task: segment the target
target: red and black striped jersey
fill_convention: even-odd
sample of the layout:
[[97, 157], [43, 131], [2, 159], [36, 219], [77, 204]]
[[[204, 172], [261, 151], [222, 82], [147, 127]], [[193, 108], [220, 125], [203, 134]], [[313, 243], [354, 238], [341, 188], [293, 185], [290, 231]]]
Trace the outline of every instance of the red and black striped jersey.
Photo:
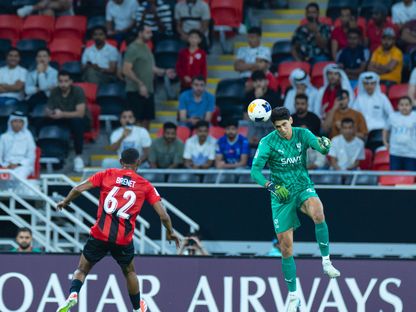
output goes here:
[[111, 242], [120, 245], [128, 245], [132, 240], [136, 219], [140, 211], [145, 200], [151, 205], [161, 200], [161, 198], [156, 189], [152, 186], [150, 182], [140, 176], [132, 170], [126, 169], [110, 169], [96, 173], [88, 179], [95, 187], [100, 187], [100, 196], [97, 214], [97, 221], [91, 229], [90, 234], [96, 239]]

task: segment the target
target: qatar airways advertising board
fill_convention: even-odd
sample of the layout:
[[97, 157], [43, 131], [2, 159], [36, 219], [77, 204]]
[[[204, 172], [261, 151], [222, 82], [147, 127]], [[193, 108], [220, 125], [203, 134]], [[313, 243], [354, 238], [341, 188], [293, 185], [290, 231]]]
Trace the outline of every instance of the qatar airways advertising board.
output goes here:
[[[287, 290], [281, 274], [280, 259], [274, 258], [235, 258], [155, 257], [136, 257], [136, 269], [139, 275], [142, 289], [142, 296], [147, 302], [150, 312], [253, 312], [284, 312], [287, 302]], [[343, 275], [339, 278], [333, 281], [322, 275], [320, 259], [297, 259], [298, 289], [302, 304], [301, 311], [314, 312], [365, 312], [416, 311], [416, 261], [396, 260], [337, 260], [333, 261]], [[63, 302], [68, 293], [71, 275], [77, 265], [79, 256], [75, 255], [24, 255], [2, 254], [0, 258], [0, 312], [55, 312], [59, 303]], [[79, 305], [70, 311], [89, 312], [122, 312], [133, 311], [128, 297], [124, 279], [116, 263], [110, 258], [106, 258], [93, 269], [82, 289], [79, 300]]]

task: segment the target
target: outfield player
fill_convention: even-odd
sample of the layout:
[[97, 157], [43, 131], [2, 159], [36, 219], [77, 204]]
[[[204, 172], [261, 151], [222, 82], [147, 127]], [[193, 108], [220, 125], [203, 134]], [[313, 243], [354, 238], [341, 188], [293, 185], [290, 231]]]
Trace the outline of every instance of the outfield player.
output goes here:
[[[308, 148], [312, 148], [323, 154], [328, 154], [331, 143], [329, 139], [324, 137], [320, 138], [312, 134], [308, 129], [292, 127], [292, 119], [289, 111], [284, 106], [272, 110], [271, 120], [275, 130], [261, 140], [254, 158], [251, 173], [252, 179], [271, 192], [271, 203], [274, 227], [280, 244], [282, 255], [282, 271], [289, 290], [289, 303], [288, 312], [296, 312], [301, 303], [296, 292], [296, 267], [293, 255], [293, 231], [301, 225], [296, 211], [301, 211], [310, 217], [315, 223], [315, 233], [322, 257], [323, 272], [333, 279], [340, 276], [340, 272], [332, 266], [329, 256], [329, 238], [328, 229], [325, 219], [322, 204], [314, 188], [307, 171], [307, 161], [306, 157]], [[271, 181], [267, 180], [262, 174], [262, 170], [267, 162], [271, 172]]]
[[60, 210], [66, 207], [83, 192], [95, 187], [100, 187], [100, 197], [97, 215], [97, 220], [90, 232], [90, 236], [83, 249], [78, 267], [74, 274], [70, 290], [70, 294], [64, 304], [58, 308], [57, 312], [66, 312], [77, 303], [80, 290], [87, 275], [95, 264], [110, 252], [112, 256], [120, 266], [126, 279], [128, 291], [135, 312], [145, 312], [147, 308], [145, 303], [140, 297], [139, 285], [134, 265], [134, 246], [132, 240], [137, 217], [145, 200], [155, 209], [167, 231], [167, 239], [175, 241], [179, 248], [179, 240], [173, 230], [170, 218], [162, 205], [160, 196], [154, 187], [146, 180], [136, 173], [140, 162], [139, 152], [135, 149], [131, 148], [122, 151], [120, 162], [123, 169], [109, 169], [97, 173], [84, 182], [72, 189], [66, 198], [56, 206]]

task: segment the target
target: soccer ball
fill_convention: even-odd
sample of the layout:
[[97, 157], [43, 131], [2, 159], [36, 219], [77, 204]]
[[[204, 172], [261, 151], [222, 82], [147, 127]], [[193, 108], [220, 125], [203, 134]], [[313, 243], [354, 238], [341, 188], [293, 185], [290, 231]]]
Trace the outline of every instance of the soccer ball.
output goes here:
[[266, 122], [270, 119], [272, 109], [271, 106], [266, 100], [262, 99], [256, 99], [251, 102], [248, 107], [248, 115], [251, 120], [255, 122], [259, 122], [261, 121]]

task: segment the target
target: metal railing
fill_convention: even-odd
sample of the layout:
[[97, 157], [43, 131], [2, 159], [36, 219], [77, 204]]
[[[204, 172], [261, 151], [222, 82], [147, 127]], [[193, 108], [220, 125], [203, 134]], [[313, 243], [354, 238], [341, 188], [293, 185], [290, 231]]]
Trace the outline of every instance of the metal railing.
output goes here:
[[[0, 175], [9, 175], [10, 179], [0, 181], [7, 185], [1, 188], [0, 193], [3, 202], [0, 202], [0, 208], [7, 214], [1, 217], [0, 221], [4, 221], [11, 222], [19, 227], [25, 226], [32, 229], [34, 239], [39, 244], [47, 251], [57, 252], [70, 251], [80, 251], [83, 245], [68, 231], [68, 227], [76, 228], [81, 231], [88, 232], [81, 218], [77, 218], [66, 211], [59, 213], [54, 210], [56, 206], [56, 202], [43, 193], [33, 185], [26, 180], [19, 177], [11, 170], [0, 169]], [[4, 201], [8, 202], [5, 205]], [[34, 203], [30, 203], [29, 200]]]
[[[167, 248], [166, 233], [165, 227], [161, 224], [161, 233], [160, 246], [158, 244], [146, 235], [146, 230], [150, 228], [150, 224], [139, 215], [136, 220], [138, 224], [139, 229], [136, 228], [134, 232], [134, 242], [139, 245], [139, 253], [145, 253], [147, 247], [151, 248], [155, 254], [156, 253], [168, 254], [172, 252]], [[47, 194], [49, 185], [57, 184], [62, 185], [68, 185], [72, 187], [76, 186], [77, 184], [66, 176], [59, 174], [47, 174], [41, 175], [41, 179], [43, 191]], [[162, 203], [167, 210], [189, 226], [190, 232], [199, 230], [199, 225], [193, 220], [187, 216], [175, 206], [165, 199], [162, 199]], [[96, 221], [93, 218], [72, 203], [71, 205], [73, 209], [83, 215], [85, 219], [92, 224]], [[88, 192], [83, 192], [82, 195], [96, 206], [98, 207], [99, 201], [95, 196]], [[62, 194], [53, 193], [53, 197], [58, 197], [62, 198]], [[179, 237], [183, 238], [182, 234], [176, 231]]]
[[[145, 176], [149, 174], [157, 174], [166, 176], [166, 182], [175, 184], [186, 184], [186, 182], [168, 182], [169, 180], [168, 176], [173, 175], [184, 175], [182, 174], [203, 176], [210, 175], [210, 176], [215, 175], [215, 180], [212, 184], [221, 184], [222, 178], [223, 176], [230, 175], [237, 177], [235, 184], [239, 184], [238, 178], [242, 176], [250, 176], [250, 169], [175, 169], [138, 169], [138, 174]], [[332, 170], [310, 170], [309, 174], [313, 180], [315, 176], [335, 176], [350, 177], [342, 184], [355, 186], [359, 176], [375, 176], [379, 177], [384, 176], [412, 176], [416, 177], [416, 172], [398, 171], [379, 171], [357, 170], [342, 170], [338, 171]], [[101, 170], [101, 168], [84, 168], [82, 179], [86, 179], [93, 174]], [[266, 176], [270, 175], [270, 170], [262, 170], [263, 174]], [[192, 185], [200, 182], [190, 182]], [[226, 184], [231, 184], [228, 179]], [[251, 180], [252, 185], [256, 183]], [[211, 184], [206, 182], [202, 184]], [[246, 182], [243, 184], [251, 184]], [[163, 182], [155, 182], [158, 183], [165, 183]], [[202, 177], [201, 181], [203, 181]]]

